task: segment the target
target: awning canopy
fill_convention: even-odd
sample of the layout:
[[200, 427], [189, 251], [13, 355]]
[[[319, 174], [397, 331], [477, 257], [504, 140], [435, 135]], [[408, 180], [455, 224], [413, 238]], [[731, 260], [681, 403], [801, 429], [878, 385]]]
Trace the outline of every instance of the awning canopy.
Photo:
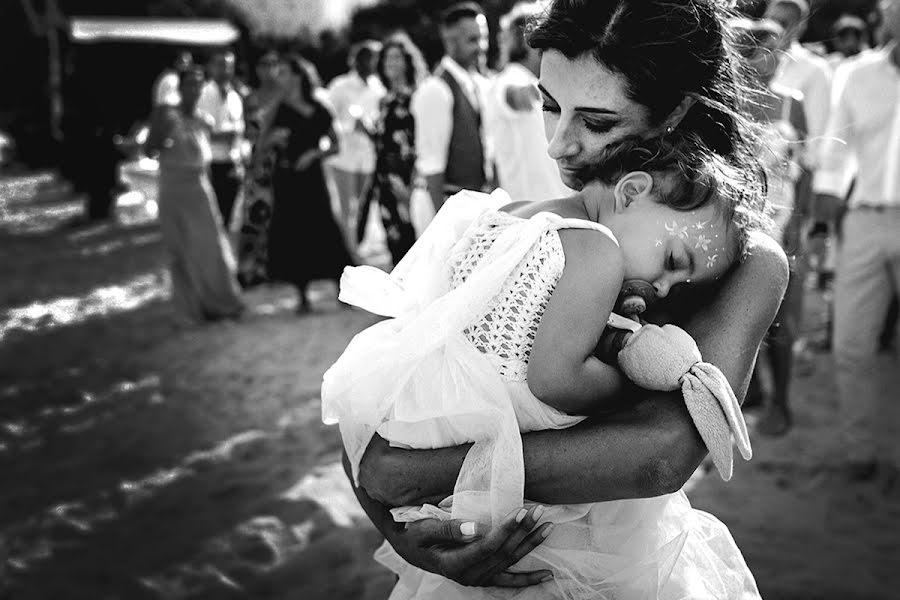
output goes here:
[[137, 42], [195, 46], [196, 45], [222, 46], [231, 44], [239, 38], [240, 32], [231, 22], [221, 20], [112, 18], [71, 18], [70, 37], [72, 41], [83, 43], [116, 42]]

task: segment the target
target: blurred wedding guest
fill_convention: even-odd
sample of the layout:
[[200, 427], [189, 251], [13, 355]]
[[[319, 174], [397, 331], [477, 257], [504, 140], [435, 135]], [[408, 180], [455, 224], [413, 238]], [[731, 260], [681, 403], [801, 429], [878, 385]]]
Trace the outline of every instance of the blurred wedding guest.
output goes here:
[[146, 144], [146, 151], [159, 157], [159, 221], [164, 245], [169, 255], [174, 301], [180, 313], [192, 321], [209, 321], [240, 316], [244, 308], [235, 276], [235, 261], [223, 227], [208, 175], [211, 153], [209, 137], [211, 125], [196, 108], [204, 80], [203, 71], [195, 66], [181, 72], [179, 90], [180, 103], [178, 107], [160, 106], [155, 109]]
[[[896, 476], [900, 458], [900, 448], [890, 430], [900, 417], [900, 405], [896, 401], [896, 390], [889, 389], [887, 375], [897, 370], [897, 355], [878, 355], [879, 337], [891, 299], [900, 291], [900, 116], [900, 46], [891, 42], [842, 65], [837, 73], [829, 129], [839, 140], [830, 140], [824, 147], [822, 167], [816, 178], [817, 207], [831, 207], [832, 215], [839, 211], [847, 191], [844, 173], [847, 161], [855, 157], [856, 179], [842, 221], [835, 276], [833, 342], [838, 387], [842, 413], [837, 421], [840, 435], [835, 440], [836, 449], [847, 462], [847, 474], [854, 480]], [[889, 37], [900, 40], [900, 0], [882, 1], [884, 26]]]
[[242, 154], [243, 135], [245, 126], [243, 100], [234, 85], [235, 67], [235, 54], [229, 50], [222, 50], [214, 53], [209, 60], [207, 71], [209, 79], [204, 86], [198, 104], [198, 110], [212, 118], [213, 126], [211, 135], [212, 161], [210, 169], [211, 181], [216, 194], [219, 210], [226, 228], [230, 225], [234, 204], [241, 182], [243, 173]]
[[175, 57], [171, 66], [163, 70], [153, 85], [152, 100], [152, 106], [178, 106], [180, 102], [179, 90], [180, 82], [180, 74], [193, 67], [193, 57], [191, 53], [187, 51], [179, 51]]
[[528, 46], [525, 40], [525, 29], [530, 19], [542, 10], [538, 3], [521, 3], [500, 19], [501, 30], [500, 35], [501, 61], [506, 65], [494, 80], [486, 105], [486, 125], [493, 143], [499, 185], [514, 198], [526, 201], [544, 200], [567, 197], [573, 193], [562, 183], [555, 161], [548, 156], [548, 143], [544, 132], [543, 108], [553, 105], [553, 98], [542, 99], [538, 86], [540, 52]]
[[437, 210], [447, 197], [463, 189], [484, 190], [489, 189], [493, 174], [484, 129], [482, 108], [485, 102], [487, 82], [478, 72], [479, 60], [488, 47], [488, 27], [486, 18], [480, 6], [470, 1], [453, 5], [444, 11], [441, 21], [441, 34], [445, 53], [431, 77], [427, 78], [413, 95], [411, 108], [416, 124], [417, 172], [425, 178], [428, 191]]
[[249, 187], [239, 241], [241, 279], [247, 286], [267, 280], [285, 282], [295, 285], [298, 294], [297, 313], [306, 313], [310, 307], [306, 286], [314, 279], [329, 279], [338, 282], [344, 267], [353, 263], [343, 235], [332, 212], [322, 164], [322, 159], [340, 150], [332, 114], [317, 98], [320, 82], [312, 64], [296, 55], [286, 58], [280, 73], [283, 89], [281, 98], [261, 128], [254, 147], [249, 178], [258, 183], [258, 187]]
[[757, 122], [761, 123], [763, 143], [757, 156], [766, 174], [767, 199], [773, 210], [774, 236], [782, 245], [790, 261], [791, 269], [788, 287], [777, 316], [768, 334], [765, 351], [761, 353], [755, 376], [769, 373], [772, 385], [769, 396], [766, 400], [766, 411], [758, 426], [760, 433], [774, 436], [786, 433], [791, 425], [789, 395], [794, 359], [793, 349], [798, 336], [802, 317], [804, 282], [806, 272], [801, 237], [809, 216], [811, 200], [811, 183], [805, 148], [807, 129], [803, 98], [799, 91], [782, 86], [774, 80], [778, 66], [777, 50], [784, 31], [776, 22], [766, 19], [760, 20], [738, 19], [732, 22], [738, 41], [737, 46], [760, 86], [746, 106]]
[[[337, 189], [343, 228], [348, 235], [353, 229], [360, 203], [370, 184], [375, 165], [375, 149], [372, 141], [366, 133], [357, 126], [360, 121], [371, 124], [377, 119], [379, 112], [379, 103], [384, 94], [384, 86], [374, 71], [381, 44], [374, 41], [365, 41], [352, 46], [349, 59], [351, 71], [337, 77], [329, 83], [327, 96], [335, 115], [340, 142], [340, 151], [327, 161]], [[366, 214], [359, 214], [359, 219], [365, 223]]]
[[[420, 51], [405, 34], [397, 34], [385, 40], [377, 61], [377, 73], [387, 91], [381, 103], [380, 113], [371, 134], [375, 144], [376, 160], [374, 179], [359, 214], [364, 217], [371, 206], [378, 206], [386, 235], [388, 248], [395, 266], [415, 242], [415, 233], [410, 216], [410, 197], [416, 162], [415, 139], [416, 124], [410, 109], [412, 95], [426, 74], [426, 65]], [[357, 221], [357, 239], [362, 239], [366, 223], [363, 217]]]
[[827, 57], [832, 69], [836, 69], [839, 64], [846, 59], [856, 56], [868, 48], [867, 39], [867, 27], [865, 21], [856, 15], [848, 14], [842, 14], [835, 22], [832, 27], [833, 36], [832, 41], [834, 52]]
[[821, 146], [825, 139], [831, 98], [831, 71], [827, 61], [822, 57], [805, 48], [799, 43], [799, 39], [806, 30], [809, 13], [809, 5], [806, 0], [772, 0], [765, 16], [775, 21], [784, 29], [781, 45], [781, 56], [779, 68], [774, 79], [775, 83], [784, 87], [797, 90], [803, 94], [809, 133], [809, 156], [814, 166], [817, 162]]

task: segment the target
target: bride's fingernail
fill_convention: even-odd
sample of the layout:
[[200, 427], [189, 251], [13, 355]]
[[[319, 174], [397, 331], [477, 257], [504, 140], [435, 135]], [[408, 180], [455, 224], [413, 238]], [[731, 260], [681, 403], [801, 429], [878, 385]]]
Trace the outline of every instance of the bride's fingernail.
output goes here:
[[515, 518], [515, 522], [520, 524], [522, 520], [523, 520], [527, 513], [527, 509], [521, 509], [517, 514]]
[[476, 529], [476, 524], [473, 522], [464, 522], [460, 527], [461, 533], [465, 536], [471, 536], [475, 535]]
[[554, 577], [552, 573], [545, 576], [541, 579], [541, 582], [546, 582], [550, 581], [555, 578]]
[[545, 509], [542, 505], [538, 505], [534, 510], [533, 515], [534, 521], [538, 521], [544, 513]]
[[543, 538], [547, 538], [551, 533], [554, 527], [554, 524], [550, 524], [542, 531], [541, 535]]

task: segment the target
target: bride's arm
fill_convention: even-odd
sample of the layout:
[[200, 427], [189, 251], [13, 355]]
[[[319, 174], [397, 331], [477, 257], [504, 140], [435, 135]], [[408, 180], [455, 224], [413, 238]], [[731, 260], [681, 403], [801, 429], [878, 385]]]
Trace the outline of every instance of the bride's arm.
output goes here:
[[[543, 503], [573, 503], [656, 496], [680, 489], [706, 454], [705, 448], [678, 393], [644, 393], [633, 406], [604, 419], [590, 419], [571, 429], [529, 433], [522, 437], [526, 471], [526, 497]], [[784, 253], [769, 236], [757, 236], [746, 260], [732, 273], [708, 305], [682, 325], [696, 340], [705, 360], [721, 368], [739, 398], [745, 394], [760, 344], [776, 313], [787, 283], [788, 269]], [[413, 451], [391, 449], [380, 439], [369, 447], [361, 463], [360, 482], [372, 498], [390, 505], [414, 504], [424, 499], [443, 498], [451, 492], [468, 447]]]

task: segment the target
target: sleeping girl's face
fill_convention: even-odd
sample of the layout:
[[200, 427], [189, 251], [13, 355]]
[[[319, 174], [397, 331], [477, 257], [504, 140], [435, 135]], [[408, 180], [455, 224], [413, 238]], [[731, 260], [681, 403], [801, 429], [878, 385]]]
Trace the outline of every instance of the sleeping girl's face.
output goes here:
[[603, 224], [610, 228], [617, 239], [624, 259], [624, 280], [641, 280], [652, 284], [658, 298], [665, 298], [675, 286], [691, 283], [711, 282], [725, 276], [736, 253], [736, 237], [723, 216], [720, 208], [714, 202], [689, 211], [677, 210], [659, 202], [653, 187], [653, 176], [644, 172], [632, 172], [620, 179], [613, 191], [615, 195], [615, 209], [603, 217]]

